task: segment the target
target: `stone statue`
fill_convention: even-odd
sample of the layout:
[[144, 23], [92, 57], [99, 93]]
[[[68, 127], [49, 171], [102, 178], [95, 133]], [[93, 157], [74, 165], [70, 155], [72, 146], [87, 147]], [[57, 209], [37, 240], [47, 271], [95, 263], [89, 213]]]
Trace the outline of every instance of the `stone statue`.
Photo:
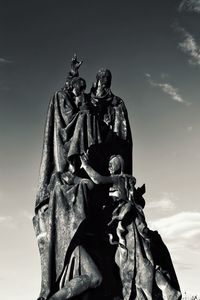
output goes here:
[[140, 188], [136, 188], [136, 179], [132, 175], [132, 140], [127, 111], [123, 100], [111, 92], [111, 84], [112, 76], [110, 70], [102, 69], [97, 73], [96, 80], [91, 89], [90, 93], [86, 93], [86, 81], [79, 76], [79, 69], [82, 63], [75, 54], [71, 61], [71, 69], [68, 74], [64, 87], [55, 93], [50, 102], [47, 115], [35, 211], [33, 222], [38, 242], [41, 260], [42, 279], [39, 300], [65, 300], [69, 299], [86, 300], [94, 299], [98, 300], [165, 299], [182, 299], [177, 279], [169, 253], [158, 233], [150, 230], [146, 223], [143, 210], [145, 203], [143, 196], [145, 189], [144, 185]]

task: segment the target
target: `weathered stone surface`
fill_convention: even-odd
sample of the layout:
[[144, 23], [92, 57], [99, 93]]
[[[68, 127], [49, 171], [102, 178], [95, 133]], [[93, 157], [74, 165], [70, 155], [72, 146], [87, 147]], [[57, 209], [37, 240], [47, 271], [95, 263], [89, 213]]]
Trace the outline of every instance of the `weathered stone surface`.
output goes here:
[[86, 83], [84, 79], [79, 77], [78, 69], [82, 63], [78, 61], [76, 55], [72, 58], [71, 67], [64, 87], [53, 96], [49, 106], [47, 117], [35, 213], [33, 221], [39, 248], [41, 259], [42, 280], [41, 285], [40, 300], [92, 299], [119, 300], [146, 299], [150, 300], [181, 299], [180, 289], [169, 253], [158, 233], [150, 230], [147, 225], [143, 211], [145, 201], [143, 197], [146, 187], [136, 188], [136, 179], [131, 175], [132, 167], [132, 140], [127, 111], [123, 100], [113, 94], [110, 89], [112, 76], [110, 70], [102, 69], [97, 73], [96, 81], [89, 94], [85, 94]]

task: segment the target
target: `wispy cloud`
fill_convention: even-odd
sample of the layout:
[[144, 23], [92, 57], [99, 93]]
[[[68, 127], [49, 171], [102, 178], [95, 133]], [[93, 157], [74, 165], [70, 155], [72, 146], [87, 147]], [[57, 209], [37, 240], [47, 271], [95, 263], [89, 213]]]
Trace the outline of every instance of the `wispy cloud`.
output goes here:
[[179, 49], [188, 56], [188, 60], [189, 64], [197, 66], [200, 66], [200, 46], [198, 42], [196, 41], [194, 36], [183, 28], [178, 25], [175, 25], [175, 30], [181, 34], [182, 36], [182, 40], [178, 45]]
[[31, 211], [22, 210], [22, 211], [17, 212], [15, 216], [14, 217], [9, 215], [1, 215], [0, 218], [0, 227], [3, 228], [16, 229], [20, 227], [23, 224], [28, 222], [28, 224], [32, 224], [33, 213], [29, 212]]
[[193, 128], [192, 126], [188, 126], [187, 129], [188, 132], [191, 132]]
[[175, 203], [177, 200], [173, 193], [170, 193], [164, 192], [161, 196], [157, 201], [152, 201], [147, 203], [146, 206], [148, 208], [153, 208], [158, 209], [164, 211], [170, 211], [175, 209], [176, 207]]
[[12, 63], [12, 61], [2, 57], [0, 57], [0, 65]]
[[[149, 228], [158, 231], [167, 247], [170, 253], [175, 265], [176, 271], [183, 272], [193, 270], [194, 274], [198, 274], [200, 266], [199, 260], [200, 236], [200, 212], [193, 212], [189, 211], [187, 212], [182, 212], [172, 215], [168, 217], [161, 218], [148, 223]], [[187, 287], [187, 280], [185, 283]]]
[[164, 80], [169, 79], [170, 75], [169, 77], [169, 74], [165, 73], [161, 73], [161, 78]]
[[173, 86], [172, 84], [165, 82], [158, 82], [152, 79], [152, 76], [148, 73], [145, 74], [148, 80], [151, 85], [151, 86], [155, 87], [159, 87], [163, 92], [169, 95], [171, 99], [179, 103], [187, 105], [188, 105], [192, 104], [184, 100], [180, 94], [178, 89]]
[[12, 218], [9, 216], [0, 216], [0, 224], [7, 222], [9, 219], [9, 222]]
[[178, 261], [174, 261], [179, 268], [180, 269], [184, 271], [186, 270], [186, 271], [194, 269], [192, 268], [194, 267], [190, 264], [188, 263], [183, 263]]
[[180, 12], [185, 11], [189, 11], [193, 12], [200, 13], [200, 0], [182, 0], [182, 1], [179, 6], [179, 10]]
[[10, 228], [14, 228], [15, 226], [13, 217], [6, 215], [8, 216], [0, 216], [0, 225], [4, 227]]
[[169, 241], [174, 242], [176, 246], [177, 246], [180, 242], [182, 246], [191, 248], [191, 245], [193, 245], [193, 249], [198, 248], [200, 245], [200, 212], [181, 212], [179, 213], [171, 216], [156, 220], [151, 223], [151, 227], [154, 229], [158, 230], [165, 239]]
[[27, 211], [28, 210], [24, 210], [20, 212], [20, 215], [24, 218], [30, 221], [32, 221], [33, 217], [33, 212]]

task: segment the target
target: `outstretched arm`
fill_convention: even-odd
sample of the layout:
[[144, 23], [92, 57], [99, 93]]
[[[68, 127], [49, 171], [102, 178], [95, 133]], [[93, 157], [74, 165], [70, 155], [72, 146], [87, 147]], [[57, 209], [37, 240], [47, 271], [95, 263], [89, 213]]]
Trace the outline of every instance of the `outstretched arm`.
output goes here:
[[84, 155], [80, 157], [82, 164], [82, 166], [85, 170], [91, 179], [95, 184], [113, 184], [115, 182], [115, 178], [112, 176], [103, 176], [101, 175], [97, 172], [88, 164], [88, 160], [86, 156], [87, 155]]

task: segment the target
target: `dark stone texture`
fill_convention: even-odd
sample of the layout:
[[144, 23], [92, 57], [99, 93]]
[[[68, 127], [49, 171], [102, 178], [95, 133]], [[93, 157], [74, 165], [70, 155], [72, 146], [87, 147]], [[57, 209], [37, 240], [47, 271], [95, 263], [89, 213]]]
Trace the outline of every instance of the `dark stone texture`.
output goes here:
[[112, 76], [109, 70], [101, 69], [97, 74], [96, 80], [89, 94], [85, 94], [86, 83], [84, 79], [79, 77], [78, 70], [82, 63], [78, 61], [76, 55], [72, 59], [71, 68], [63, 88], [55, 93], [49, 105], [46, 122], [35, 213], [33, 221], [38, 243], [41, 259], [42, 282], [39, 300], [64, 300], [68, 299], [87, 300], [93, 299], [116, 300], [150, 299], [155, 300], [182, 299], [178, 282], [168, 250], [158, 233], [150, 230], [147, 225], [143, 211], [145, 204], [143, 196], [145, 192], [145, 184], [140, 188], [135, 187], [136, 181], [132, 175], [132, 140], [127, 111], [123, 100], [113, 94], [110, 89]]

